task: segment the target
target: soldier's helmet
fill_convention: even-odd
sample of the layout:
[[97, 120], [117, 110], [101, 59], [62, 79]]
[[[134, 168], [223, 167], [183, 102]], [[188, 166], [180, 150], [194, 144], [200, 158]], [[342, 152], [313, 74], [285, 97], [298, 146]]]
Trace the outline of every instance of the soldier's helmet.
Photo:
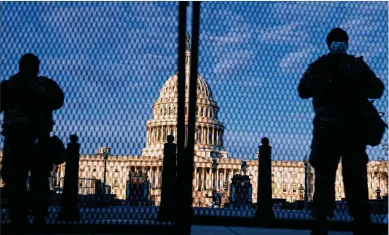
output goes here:
[[19, 62], [19, 71], [23, 74], [31, 76], [36, 76], [39, 72], [39, 67], [40, 63], [39, 59], [36, 55], [29, 53], [22, 56]]
[[335, 41], [340, 42], [345, 42], [348, 46], [348, 37], [347, 32], [340, 28], [333, 28], [328, 34], [326, 40], [328, 46], [330, 46], [331, 42]]

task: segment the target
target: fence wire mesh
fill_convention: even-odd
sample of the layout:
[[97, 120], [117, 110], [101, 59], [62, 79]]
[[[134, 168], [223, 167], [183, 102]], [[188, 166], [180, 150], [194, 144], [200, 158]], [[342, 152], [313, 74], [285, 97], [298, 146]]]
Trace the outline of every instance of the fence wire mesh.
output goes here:
[[[195, 160], [193, 183], [193, 204], [195, 215], [253, 217], [257, 201], [258, 165], [257, 155], [261, 137], [269, 137], [272, 148], [272, 186], [273, 208], [277, 219], [312, 219], [309, 210], [303, 210], [304, 193], [308, 193], [308, 201], [312, 200], [314, 189], [314, 169], [305, 166], [303, 160], [310, 152], [314, 116], [311, 101], [300, 99], [297, 92], [298, 83], [309, 64], [328, 51], [325, 41], [328, 32], [336, 26], [346, 30], [349, 36], [349, 53], [363, 58], [385, 85], [384, 97], [374, 102], [379, 111], [386, 112], [388, 108], [387, 79], [388, 50], [387, 3], [383, 2], [201, 2], [199, 64]], [[82, 223], [102, 223], [108, 221], [125, 224], [141, 223], [154, 224], [161, 199], [163, 145], [168, 134], [176, 135], [177, 91], [178, 2], [4, 2], [2, 6], [1, 65], [0, 76], [3, 81], [18, 72], [18, 61], [23, 54], [30, 52], [39, 56], [41, 63], [40, 74], [54, 79], [65, 92], [65, 106], [54, 113], [55, 124], [53, 133], [67, 143], [70, 134], [77, 133], [81, 146], [79, 168], [79, 203]], [[368, 166], [368, 182], [374, 223], [387, 223], [387, 203], [388, 187], [387, 150], [384, 145], [366, 149], [370, 159]], [[62, 191], [66, 167], [63, 163], [52, 172], [51, 185], [53, 195], [48, 220], [55, 224]], [[335, 187], [337, 205], [334, 221], [351, 221], [345, 202], [341, 171], [338, 169]], [[235, 178], [245, 187], [232, 186], [232, 178], [237, 174], [244, 178]], [[7, 221], [6, 203], [2, 200], [3, 223]], [[187, 63], [190, 64], [190, 34], [188, 34]], [[188, 10], [187, 29], [191, 29], [191, 11]], [[235, 201], [243, 201], [239, 208], [234, 206]], [[107, 160], [103, 157], [106, 150], [110, 152]], [[382, 143], [387, 143], [387, 132]]]

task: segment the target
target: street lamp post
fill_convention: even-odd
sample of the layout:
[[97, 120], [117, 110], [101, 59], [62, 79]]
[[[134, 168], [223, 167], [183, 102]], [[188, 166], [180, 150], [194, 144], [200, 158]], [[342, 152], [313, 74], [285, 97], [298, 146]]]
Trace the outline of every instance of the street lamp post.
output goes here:
[[216, 160], [217, 159], [213, 159], [212, 165], [213, 173], [214, 177], [213, 175], [213, 189], [216, 190], [216, 172], [218, 164]]
[[300, 196], [300, 200], [303, 200], [304, 198], [304, 186], [303, 188], [302, 184], [300, 184], [299, 191]]
[[247, 162], [246, 161], [242, 161], [241, 167], [243, 175], [246, 175], [247, 169]]
[[106, 186], [106, 168], [107, 162], [109, 155], [110, 154], [108, 149], [104, 149], [103, 151], [104, 163], [104, 183], [103, 194], [107, 193], [105, 192]]
[[380, 187], [377, 187], [376, 192], [378, 201], [379, 200], [381, 199], [381, 194], [380, 196], [381, 192]]

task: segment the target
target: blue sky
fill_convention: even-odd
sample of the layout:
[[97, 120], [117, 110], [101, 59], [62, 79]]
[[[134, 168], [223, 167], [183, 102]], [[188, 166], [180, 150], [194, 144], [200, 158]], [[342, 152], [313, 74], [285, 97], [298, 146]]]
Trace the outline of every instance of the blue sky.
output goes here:
[[[2, 3], [1, 65], [0, 74], [2, 81], [17, 72], [17, 62], [21, 55], [28, 52], [36, 53], [42, 60], [41, 74], [54, 78], [66, 93], [65, 107], [55, 113], [56, 122], [55, 133], [65, 141], [72, 132], [79, 135], [83, 153], [95, 153], [98, 146], [110, 146], [114, 155], [139, 155], [145, 145], [146, 131], [146, 121], [152, 117], [152, 106], [163, 84], [177, 69], [177, 50], [178, 4], [174, 2], [6, 2]], [[273, 147], [273, 160], [300, 160], [308, 153], [311, 136], [313, 112], [310, 100], [299, 100], [296, 89], [300, 78], [310, 62], [327, 52], [325, 38], [329, 30], [335, 27], [342, 27], [348, 32], [350, 39], [349, 53], [362, 56], [387, 86], [388, 68], [388, 29], [387, 2], [202, 2], [201, 9], [199, 72], [210, 85], [220, 109], [219, 118], [225, 125], [225, 146], [231, 157], [254, 159], [261, 137], [268, 136]], [[384, 155], [381, 147], [367, 150], [372, 160]], [[384, 97], [375, 104], [381, 110], [388, 110], [387, 88]]]

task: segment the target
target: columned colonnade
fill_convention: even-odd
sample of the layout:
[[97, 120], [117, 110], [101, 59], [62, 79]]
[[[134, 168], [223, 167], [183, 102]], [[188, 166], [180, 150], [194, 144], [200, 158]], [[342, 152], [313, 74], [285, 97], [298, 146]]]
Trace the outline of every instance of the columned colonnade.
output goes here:
[[[198, 125], [196, 129], [195, 136], [195, 141], [200, 144], [210, 145], [223, 146], [223, 139], [224, 129], [209, 125]], [[159, 143], [166, 143], [166, 138], [168, 135], [172, 135], [176, 138], [177, 134], [177, 130], [176, 125], [160, 125], [156, 126], [151, 126], [147, 128], [147, 144], [149, 145]]]

